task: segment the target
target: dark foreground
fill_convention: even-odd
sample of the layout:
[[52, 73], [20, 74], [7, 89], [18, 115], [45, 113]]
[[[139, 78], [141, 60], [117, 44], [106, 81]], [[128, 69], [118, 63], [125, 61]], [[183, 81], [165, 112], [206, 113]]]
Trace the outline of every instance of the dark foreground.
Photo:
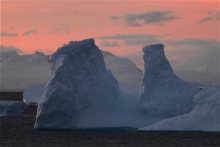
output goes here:
[[[119, 146], [129, 147], [148, 146], [196, 146], [200, 147], [213, 146], [220, 146], [220, 133], [214, 132], [185, 132], [163, 131], [145, 131], [111, 130], [78, 130], [72, 131], [50, 130], [37, 130], [33, 128], [34, 125], [37, 107], [31, 106], [28, 110], [24, 112], [22, 116], [18, 117], [0, 117], [0, 147], [10, 146], [14, 147], [25, 146], [31, 147], [40, 146], [51, 146], [55, 147], [72, 146], [110, 146], [114, 147]], [[15, 94], [13, 99], [22, 99], [19, 94], [17, 95]], [[1, 93], [1, 97], [7, 96]]]

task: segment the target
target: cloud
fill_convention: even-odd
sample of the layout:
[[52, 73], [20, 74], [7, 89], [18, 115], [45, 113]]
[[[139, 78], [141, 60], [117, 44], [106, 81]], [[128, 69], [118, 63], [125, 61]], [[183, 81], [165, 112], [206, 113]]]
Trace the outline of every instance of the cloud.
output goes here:
[[150, 11], [143, 13], [139, 14], [135, 13], [137, 14], [130, 13], [132, 14], [127, 14], [122, 17], [124, 20], [127, 26], [135, 27], [139, 27], [143, 25], [147, 25], [151, 24], [155, 25], [162, 26], [167, 22], [170, 22], [178, 18], [177, 16], [173, 15], [173, 12], [171, 11], [162, 11], [164, 12], [156, 11]]
[[18, 53], [23, 53], [25, 52], [15, 47], [11, 46], [6, 47], [2, 45], [0, 45], [1, 51], [2, 53], [12, 51], [16, 51]]
[[206, 14], [210, 14], [214, 12], [213, 11], [210, 11]]
[[36, 30], [30, 30], [25, 32], [21, 35], [23, 36], [35, 33], [35, 34], [38, 33]]
[[[199, 24], [201, 24], [208, 21], [213, 20], [220, 21], [220, 11], [219, 11], [214, 14], [210, 16], [208, 16], [199, 21]], [[212, 12], [213, 11], [209, 11], [208, 14], [211, 14]]]
[[10, 30], [14, 29], [14, 27], [10, 27]]
[[50, 8], [46, 8], [44, 9], [43, 9], [39, 12], [43, 13], [41, 12], [47, 12], [51, 11]]
[[166, 33], [161, 35], [147, 34], [117, 34], [110, 36], [103, 36], [97, 37], [94, 39], [107, 40], [121, 40], [123, 41], [125, 46], [129, 46], [140, 45], [145, 46], [149, 44], [154, 44], [162, 42], [158, 39], [160, 38], [167, 37], [167, 36], [171, 36], [170, 34]]
[[220, 42], [216, 40], [212, 39], [208, 39], [190, 38], [184, 38], [186, 39], [176, 40], [171, 39], [162, 41], [163, 44], [165, 44], [166, 48], [170, 48], [172, 49], [167, 49], [165, 52], [167, 55], [172, 56], [172, 55], [179, 58], [179, 60], [184, 59], [186, 60], [192, 58], [203, 55], [209, 54], [215, 52], [219, 52], [219, 46]]
[[60, 25], [63, 26], [64, 26], [64, 27], [68, 25], [64, 23]]
[[158, 35], [150, 34], [114, 34], [116, 35], [108, 36], [104, 36], [96, 37], [96, 39], [105, 40], [118, 40], [133, 39], [140, 39], [152, 37], [156, 37]]
[[70, 33], [71, 29], [67, 28], [60, 28], [57, 27], [53, 28], [50, 30], [46, 32], [50, 34], [51, 33], [58, 35], [61, 33], [59, 32], [66, 32], [68, 35]]
[[[103, 40], [103, 42], [109, 42], [110, 45], [113, 40], [113, 42], [119, 40], [123, 42], [120, 46], [124, 45], [128, 51], [129, 52], [125, 53], [124, 57], [128, 57], [130, 59], [140, 67], [143, 67], [143, 63], [142, 58], [143, 54], [141, 48], [148, 45], [152, 44], [163, 43], [165, 46], [165, 53], [171, 64], [175, 64], [179, 61], [183, 61], [203, 55], [209, 54], [214, 52], [218, 53], [220, 51], [220, 47], [219, 46], [220, 42], [214, 39], [207, 39], [193, 38], [177, 39], [176, 37], [169, 34], [156, 35], [152, 34], [114, 34], [116, 35], [108, 36], [104, 36], [96, 37], [96, 39]], [[172, 39], [167, 39], [167, 36], [172, 37], [174, 38]], [[108, 41], [111, 40], [111, 42]]]
[[213, 16], [217, 16], [216, 19], [216, 20], [220, 21], [220, 11], [219, 11]]
[[111, 42], [109, 41], [102, 41], [101, 43], [100, 41], [100, 46], [105, 47], [118, 47], [121, 45], [116, 41]]
[[139, 45], [146, 46], [147, 45], [161, 43], [161, 41], [156, 38], [152, 37], [144, 39], [134, 39], [124, 40], [124, 44], [127, 46]]
[[3, 30], [0, 34], [0, 36], [5, 36], [14, 37], [19, 35], [16, 33], [11, 34], [4, 31]]
[[178, 40], [168, 39], [170, 40], [165, 40], [164, 43], [168, 45], [174, 46], [189, 45], [200, 46], [204, 46], [213, 45], [211, 44], [217, 45], [218, 43], [219, 42], [213, 39], [208, 39], [208, 40], [196, 38], [185, 38], [187, 39]]
[[116, 16], [110, 16], [109, 19], [113, 20], [117, 20], [119, 18]]
[[211, 15], [210, 17], [206, 17], [199, 21], [200, 24], [213, 19], [213, 17]]

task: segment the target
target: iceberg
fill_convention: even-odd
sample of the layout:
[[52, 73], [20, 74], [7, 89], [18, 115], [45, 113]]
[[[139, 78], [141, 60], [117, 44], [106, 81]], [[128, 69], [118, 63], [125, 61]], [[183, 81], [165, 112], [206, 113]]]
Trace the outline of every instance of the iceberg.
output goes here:
[[111, 70], [112, 73], [115, 78], [123, 84], [125, 84], [135, 88], [139, 88], [142, 86], [143, 74], [141, 70], [130, 60], [126, 58], [122, 58], [114, 55], [114, 54], [111, 53], [106, 51], [102, 51], [104, 58], [104, 59], [107, 69]]
[[153, 125], [142, 128], [139, 129], [142, 130], [165, 130], [186, 131], [220, 131], [220, 83], [217, 84], [213, 86], [209, 87], [208, 87], [202, 90], [196, 95], [194, 99], [195, 107], [190, 113], [183, 115], [163, 120]]
[[106, 68], [103, 55], [101, 51], [94, 43], [94, 39], [85, 39], [87, 40], [71, 42], [69, 44], [57, 49], [56, 52], [49, 56], [49, 61], [51, 66], [52, 72], [52, 76], [50, 80], [45, 87], [43, 96], [39, 102], [38, 107], [36, 119], [35, 128], [49, 128], [72, 129], [75, 123], [80, 112], [87, 108], [91, 108], [93, 110], [103, 111], [108, 110], [112, 111], [116, 109], [119, 104], [121, 103], [119, 99], [119, 88], [117, 80], [113, 76], [111, 72]]
[[[27, 105], [38, 106], [38, 102], [39, 103], [42, 96], [43, 96], [44, 90], [45, 87], [47, 83], [36, 83], [38, 84], [34, 84], [29, 87], [24, 91], [23, 96], [23, 100]], [[127, 93], [128, 93], [135, 89], [136, 88], [134, 88], [130, 86], [120, 82], [119, 80], [118, 83], [118, 84], [121, 90]]]
[[24, 111], [27, 110], [28, 106], [22, 101], [4, 101], [0, 100], [0, 117], [5, 116], [21, 116]]
[[[146, 55], [147, 49], [144, 55], [145, 65], [145, 76], [143, 82], [143, 89], [139, 88], [134, 89], [123, 83], [121, 83], [115, 79], [110, 70], [107, 69], [104, 60], [103, 54], [95, 44], [93, 39], [85, 39], [87, 40], [71, 42], [63, 47], [58, 48], [56, 52], [48, 57], [52, 71], [52, 76], [48, 83], [45, 84], [44, 92], [41, 88], [37, 88], [43, 93], [38, 103], [38, 107], [35, 125], [35, 128], [40, 129], [80, 129], [91, 128], [114, 127], [123, 127], [140, 128], [152, 125], [160, 121], [174, 116], [180, 114], [184, 114], [191, 111], [194, 107], [193, 98], [195, 94], [199, 92], [199, 87], [204, 89], [204, 86], [195, 82], [185, 82], [180, 79], [173, 73], [172, 69], [163, 52], [163, 45], [156, 45], [150, 46], [154, 49], [150, 51], [150, 56]], [[24, 95], [26, 102], [33, 102], [31, 99], [31, 93], [38, 91], [30, 90], [38, 85], [29, 88]], [[43, 83], [40, 87], [44, 87]], [[153, 93], [158, 91], [158, 94]], [[146, 46], [143, 50], [145, 51]]]
[[26, 55], [17, 55], [10, 58], [4, 61], [0, 64], [1, 72], [1, 83], [0, 85], [1, 91], [23, 91], [33, 84], [38, 83], [43, 83], [49, 81], [50, 77], [51, 77], [51, 73], [50, 64], [49, 66], [48, 60], [45, 54], [41, 52], [36, 51], [34, 54]]
[[145, 65], [144, 64], [145, 70], [145, 74], [144, 74], [142, 90], [140, 104], [140, 108], [146, 113], [153, 116], [158, 115], [167, 116], [171, 117], [180, 115], [188, 113], [194, 108], [193, 98], [199, 91], [198, 86], [190, 82], [186, 82], [177, 77], [174, 73], [172, 68], [164, 54], [164, 44], [156, 44], [154, 45], [150, 45], [143, 48], [144, 55], [143, 57]]
[[44, 87], [46, 86], [46, 83], [36, 83], [38, 84], [34, 84], [27, 88], [28, 89], [24, 91], [23, 96], [23, 100], [29, 107], [29, 105], [38, 106], [38, 104], [40, 100], [43, 95], [44, 91]]

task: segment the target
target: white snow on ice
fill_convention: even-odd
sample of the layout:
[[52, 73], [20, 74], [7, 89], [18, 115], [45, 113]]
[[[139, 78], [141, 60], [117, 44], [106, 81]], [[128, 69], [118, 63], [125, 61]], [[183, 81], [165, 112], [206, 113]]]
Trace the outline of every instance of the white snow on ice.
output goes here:
[[220, 83], [217, 84], [211, 87], [208, 87], [202, 90], [196, 95], [194, 99], [195, 107], [190, 113], [183, 115], [167, 119], [164, 120], [150, 126], [145, 127], [140, 129], [141, 130], [168, 130], [189, 131], [220, 131]]

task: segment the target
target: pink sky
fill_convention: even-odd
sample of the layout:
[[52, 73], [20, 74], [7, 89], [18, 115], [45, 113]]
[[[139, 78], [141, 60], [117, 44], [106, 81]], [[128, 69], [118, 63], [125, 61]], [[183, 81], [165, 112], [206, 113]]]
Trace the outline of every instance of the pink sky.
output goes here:
[[[87, 38], [94, 38], [104, 36], [112, 36], [116, 34], [152, 34], [157, 35], [170, 34], [169, 36], [163, 37], [159, 37], [159, 40], [168, 40], [166, 39], [181, 40], [191, 38], [199, 39], [207, 41], [209, 39], [214, 39], [215, 41], [219, 41], [219, 21], [216, 14], [219, 10], [219, 1], [205, 1], [137, 1], [126, 1], [122, 2], [114, 1], [64, 1], [41, 1], [37, 2], [19, 1], [1, 1], [1, 32], [5, 32], [8, 34], [17, 34], [17, 36], [13, 36], [1, 35], [1, 45], [6, 46], [14, 46], [28, 53], [34, 53], [36, 50], [45, 52], [46, 54], [51, 53], [47, 50], [54, 51], [65, 43], [67, 43], [71, 40], [81, 40]], [[164, 22], [164, 26], [160, 26], [157, 24], [150, 24], [137, 27], [127, 26], [124, 16], [130, 14], [140, 14], [153, 11], [163, 12], [168, 11], [172, 11], [172, 15], [176, 16], [177, 18], [169, 22]], [[141, 49], [144, 44], [128, 46], [124, 44], [124, 40], [111, 40], [107, 39], [105, 40], [95, 39], [97, 45], [100, 49], [110, 51], [116, 55], [128, 57], [139, 66], [141, 66], [142, 59], [139, 61], [134, 61], [136, 58], [131, 56], [136, 53], [137, 57], [141, 56]], [[112, 47], [101, 46], [103, 41], [107, 41], [111, 42], [116, 41], [120, 46]], [[175, 60], [175, 58], [185, 58], [174, 54], [169, 56], [169, 57]], [[198, 22], [207, 17], [211, 17], [210, 19], [202, 23]], [[166, 50], [178, 49], [167, 45]], [[117, 16], [118, 20], [113, 20], [109, 18], [111, 16]], [[26, 35], [21, 35], [29, 30], [30, 33]], [[143, 19], [138, 22], [143, 24]]]

